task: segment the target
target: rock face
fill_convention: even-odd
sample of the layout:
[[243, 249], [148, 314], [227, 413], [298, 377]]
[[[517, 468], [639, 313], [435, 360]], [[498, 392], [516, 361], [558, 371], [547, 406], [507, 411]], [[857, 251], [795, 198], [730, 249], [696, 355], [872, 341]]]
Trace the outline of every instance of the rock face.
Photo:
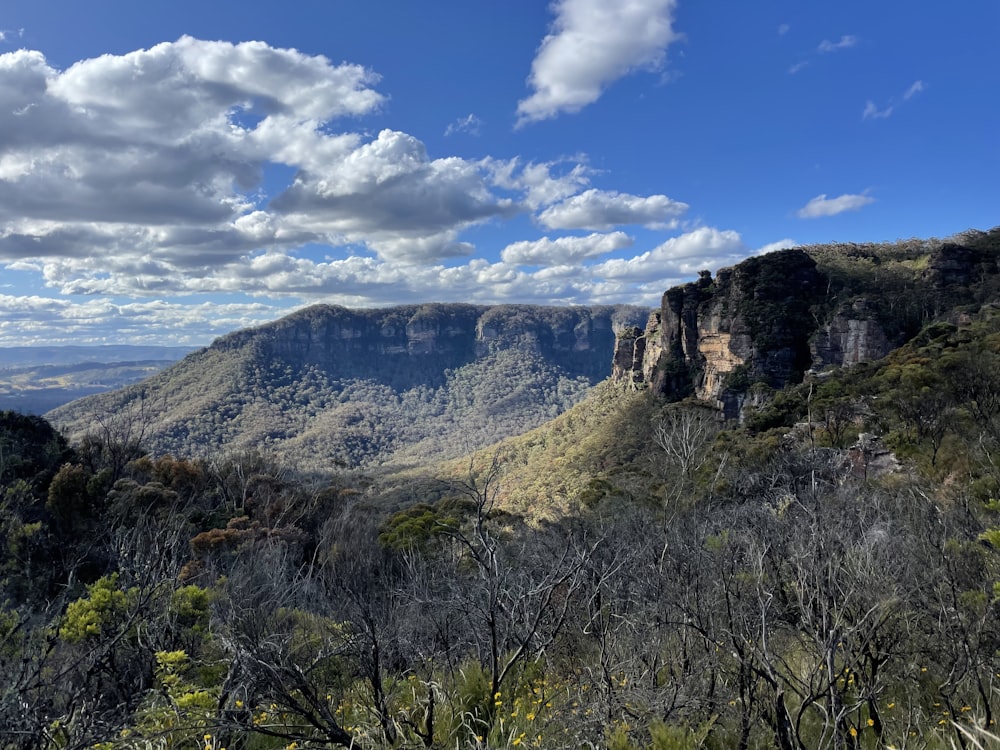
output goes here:
[[830, 321], [816, 330], [811, 346], [813, 357], [813, 368], [818, 369], [830, 365], [851, 366], [864, 362], [878, 359], [887, 355], [892, 347], [883, 327], [870, 309], [866, 300], [860, 298], [836, 313]]
[[1000, 228], [986, 233], [967, 233], [947, 241], [907, 241], [884, 245], [838, 245], [784, 250], [753, 257], [733, 267], [719, 270], [714, 278], [704, 270], [697, 281], [665, 291], [660, 310], [651, 316], [644, 331], [621, 338], [615, 361], [615, 377], [631, 383], [644, 383], [672, 400], [692, 396], [715, 404], [729, 417], [738, 417], [751, 398], [760, 398], [761, 388], [751, 389], [757, 383], [776, 389], [801, 380], [806, 372], [832, 366], [851, 366], [883, 357], [933, 320], [967, 314], [963, 311], [998, 298], [1000, 288]]
[[499, 349], [513, 349], [555, 360], [575, 374], [596, 381], [608, 376], [608, 355], [614, 350], [616, 332], [636, 325], [646, 319], [648, 308], [621, 306], [570, 307], [563, 308], [523, 305], [487, 306], [456, 304], [426, 304], [380, 309], [356, 310], [322, 304], [302, 310], [267, 326], [233, 333], [218, 340], [212, 347], [235, 350], [250, 344], [263, 360], [279, 360], [293, 367], [312, 366], [341, 377], [374, 377], [406, 388], [411, 382], [424, 382], [430, 373], [460, 367]]
[[616, 338], [615, 348], [612, 363], [612, 379], [636, 385], [643, 382], [643, 363], [647, 341], [645, 331], [638, 327], [629, 327], [619, 332]]
[[748, 382], [764, 381], [776, 388], [800, 376], [811, 365], [812, 356], [802, 327], [809, 322], [809, 306], [818, 293], [822, 280], [812, 259], [801, 250], [790, 250], [750, 259], [733, 268], [720, 270], [714, 279], [704, 271], [698, 281], [668, 290], [664, 295], [656, 331], [646, 331], [646, 339], [659, 339], [658, 352], [642, 362], [643, 379], [659, 392], [675, 397], [693, 395], [701, 400], [712, 401], [728, 412], [739, 406], [729, 395], [744, 391]]

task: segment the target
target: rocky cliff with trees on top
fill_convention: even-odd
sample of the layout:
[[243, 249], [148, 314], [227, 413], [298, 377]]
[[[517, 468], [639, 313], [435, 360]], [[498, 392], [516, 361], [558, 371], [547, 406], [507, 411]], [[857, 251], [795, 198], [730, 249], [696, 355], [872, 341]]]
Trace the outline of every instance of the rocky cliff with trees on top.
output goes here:
[[1000, 231], [984, 232], [970, 232], [947, 241], [910, 241], [887, 245], [835, 245], [789, 249], [751, 258], [714, 275], [704, 270], [697, 281], [665, 291], [660, 309], [652, 314], [644, 329], [625, 329], [620, 336], [614, 358], [616, 379], [644, 384], [674, 400], [688, 396], [716, 404], [730, 418], [739, 416], [746, 401], [801, 380], [806, 372], [878, 360], [913, 336], [922, 326], [944, 314], [956, 319], [994, 296], [999, 286]]

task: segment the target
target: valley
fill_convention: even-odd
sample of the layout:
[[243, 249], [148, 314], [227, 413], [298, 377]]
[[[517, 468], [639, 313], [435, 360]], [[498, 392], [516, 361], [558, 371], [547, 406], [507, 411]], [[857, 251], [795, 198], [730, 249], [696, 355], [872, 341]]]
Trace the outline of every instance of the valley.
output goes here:
[[759, 256], [666, 291], [660, 309], [431, 305], [358, 311], [322, 306], [222, 338], [141, 383], [75, 402], [39, 417], [0, 412], [0, 481], [3, 497], [0, 723], [12, 737], [55, 737], [46, 747], [304, 747], [783, 748], [988, 747], [994, 739], [1000, 624], [1000, 228], [939, 240], [789, 249]]

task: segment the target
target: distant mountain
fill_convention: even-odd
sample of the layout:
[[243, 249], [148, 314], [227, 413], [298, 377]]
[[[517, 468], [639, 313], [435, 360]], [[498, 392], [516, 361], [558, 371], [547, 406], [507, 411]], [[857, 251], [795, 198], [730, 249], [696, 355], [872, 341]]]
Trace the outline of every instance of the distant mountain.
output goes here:
[[197, 347], [170, 346], [110, 345], [88, 346], [70, 346], [36, 346], [0, 347], [0, 372], [7, 370], [46, 365], [67, 365], [85, 363], [117, 363], [147, 361], [177, 361]]
[[192, 351], [191, 347], [113, 345], [109, 346], [57, 346], [0, 348], [0, 410], [15, 410], [23, 413], [40, 414], [82, 397], [130, 385], [149, 377]]
[[646, 322], [649, 309], [629, 306], [580, 307], [494, 306], [428, 304], [369, 310], [317, 305], [267, 325], [229, 334], [137, 386], [82, 399], [49, 412], [48, 418], [74, 439], [111, 420], [143, 420], [143, 440], [154, 452], [187, 455], [217, 455], [228, 450], [260, 449], [315, 469], [413, 463], [459, 455], [537, 426], [578, 403], [590, 387], [609, 376], [617, 332]]

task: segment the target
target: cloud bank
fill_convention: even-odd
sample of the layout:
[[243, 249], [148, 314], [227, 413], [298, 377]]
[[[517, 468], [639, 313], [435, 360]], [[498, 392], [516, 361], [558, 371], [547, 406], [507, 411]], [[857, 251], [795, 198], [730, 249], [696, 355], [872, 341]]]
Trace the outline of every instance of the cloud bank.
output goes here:
[[[656, 303], [663, 289], [703, 267], [715, 267], [750, 252], [735, 233], [680, 222], [689, 206], [665, 195], [638, 195], [597, 188], [585, 155], [550, 162], [431, 155], [420, 138], [394, 129], [366, 133], [357, 121], [378, 112], [386, 100], [374, 70], [257, 42], [235, 44], [184, 38], [143, 50], [85, 60], [59, 71], [37, 50], [0, 54], [0, 268], [30, 276], [62, 296], [87, 295], [86, 301], [13, 294], [0, 299], [0, 344], [64, 339], [83, 343], [86, 321], [92, 344], [106, 341], [110, 330], [132, 331], [137, 341], [144, 324], [175, 342], [188, 343], [279, 315], [315, 300], [362, 307], [420, 301], [529, 302], [555, 304]], [[600, 3], [564, 1], [556, 6], [559, 20], [546, 60], [578, 33], [599, 46], [603, 56], [580, 78], [602, 85], [634, 68], [658, 63], [669, 40], [672, 2], [638, 2], [627, 7], [616, 32], [600, 21]], [[518, 219], [528, 235], [487, 260], [469, 238], [477, 227], [509, 225]], [[620, 230], [628, 226], [682, 233], [632, 257], [635, 238]], [[453, 132], [470, 132], [479, 122], [472, 115], [455, 122]], [[639, 33], [627, 53], [624, 38]]]

